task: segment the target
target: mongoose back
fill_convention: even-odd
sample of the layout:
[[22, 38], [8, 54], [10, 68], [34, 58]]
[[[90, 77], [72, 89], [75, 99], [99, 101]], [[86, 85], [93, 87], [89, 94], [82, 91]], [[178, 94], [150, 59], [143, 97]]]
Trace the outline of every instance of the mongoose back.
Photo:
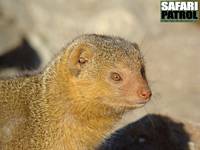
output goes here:
[[113, 126], [122, 116], [125, 112], [144, 105], [151, 98], [151, 92], [146, 79], [144, 62], [137, 44], [130, 42], [118, 37], [107, 36], [94, 34], [86, 34], [78, 37], [66, 46], [44, 70], [39, 73], [35, 74], [18, 77], [11, 79], [0, 80], [0, 149], [7, 150], [19, 150], [23, 149], [32, 150], [89, 150], [95, 149], [110, 132]]

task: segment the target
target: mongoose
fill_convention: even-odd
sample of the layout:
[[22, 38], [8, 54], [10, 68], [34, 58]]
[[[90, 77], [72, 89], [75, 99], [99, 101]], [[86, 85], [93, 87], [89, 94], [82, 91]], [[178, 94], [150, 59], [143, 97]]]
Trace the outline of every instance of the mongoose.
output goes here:
[[119, 37], [91, 34], [87, 34], [78, 37], [68, 44], [44, 70], [39, 73], [19, 77], [12, 79], [8, 79], [0, 80], [0, 149], [7, 150], [22, 150], [20, 149], [35, 150], [94, 150], [110, 132], [113, 126], [122, 116], [126, 111], [142, 106], [150, 100], [151, 92], [145, 74], [145, 69], [144, 62], [137, 44], [127, 41]]

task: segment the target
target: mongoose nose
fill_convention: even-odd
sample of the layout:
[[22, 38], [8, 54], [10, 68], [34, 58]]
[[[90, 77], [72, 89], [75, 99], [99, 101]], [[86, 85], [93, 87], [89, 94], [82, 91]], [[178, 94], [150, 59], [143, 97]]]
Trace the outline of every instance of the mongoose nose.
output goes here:
[[146, 100], [150, 98], [152, 94], [152, 93], [149, 89], [145, 89], [143, 88], [138, 91], [138, 96], [143, 99]]

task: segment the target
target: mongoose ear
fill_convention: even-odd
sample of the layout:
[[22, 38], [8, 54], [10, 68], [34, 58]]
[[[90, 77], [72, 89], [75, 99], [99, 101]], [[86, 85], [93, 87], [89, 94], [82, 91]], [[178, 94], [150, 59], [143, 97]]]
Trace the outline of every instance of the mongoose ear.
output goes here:
[[78, 76], [83, 66], [87, 64], [90, 59], [92, 58], [94, 51], [94, 47], [93, 47], [90, 45], [83, 44], [78, 46], [77, 46], [73, 48], [70, 55], [69, 56], [68, 62], [69, 66], [69, 68], [72, 74], [76, 76]]

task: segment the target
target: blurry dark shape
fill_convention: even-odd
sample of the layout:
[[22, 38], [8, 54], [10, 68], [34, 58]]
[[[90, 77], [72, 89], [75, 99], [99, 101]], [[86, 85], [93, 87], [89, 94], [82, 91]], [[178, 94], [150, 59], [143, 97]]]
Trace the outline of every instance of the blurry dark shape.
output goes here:
[[22, 71], [29, 70], [27, 71], [38, 69], [41, 63], [41, 60], [38, 54], [31, 46], [26, 39], [23, 39], [20, 45], [15, 48], [11, 50], [7, 50], [8, 52], [0, 56], [0, 71], [4, 71], [1, 69], [10, 68], [16, 68]]
[[102, 144], [98, 150], [189, 150], [189, 146], [188, 144], [190, 140], [190, 138], [189, 134], [185, 131], [184, 126], [182, 123], [178, 123], [174, 121], [167, 117], [163, 116], [150, 114], [133, 123], [132, 123], [121, 129], [112, 134], [110, 138], [105, 141], [106, 142]]

